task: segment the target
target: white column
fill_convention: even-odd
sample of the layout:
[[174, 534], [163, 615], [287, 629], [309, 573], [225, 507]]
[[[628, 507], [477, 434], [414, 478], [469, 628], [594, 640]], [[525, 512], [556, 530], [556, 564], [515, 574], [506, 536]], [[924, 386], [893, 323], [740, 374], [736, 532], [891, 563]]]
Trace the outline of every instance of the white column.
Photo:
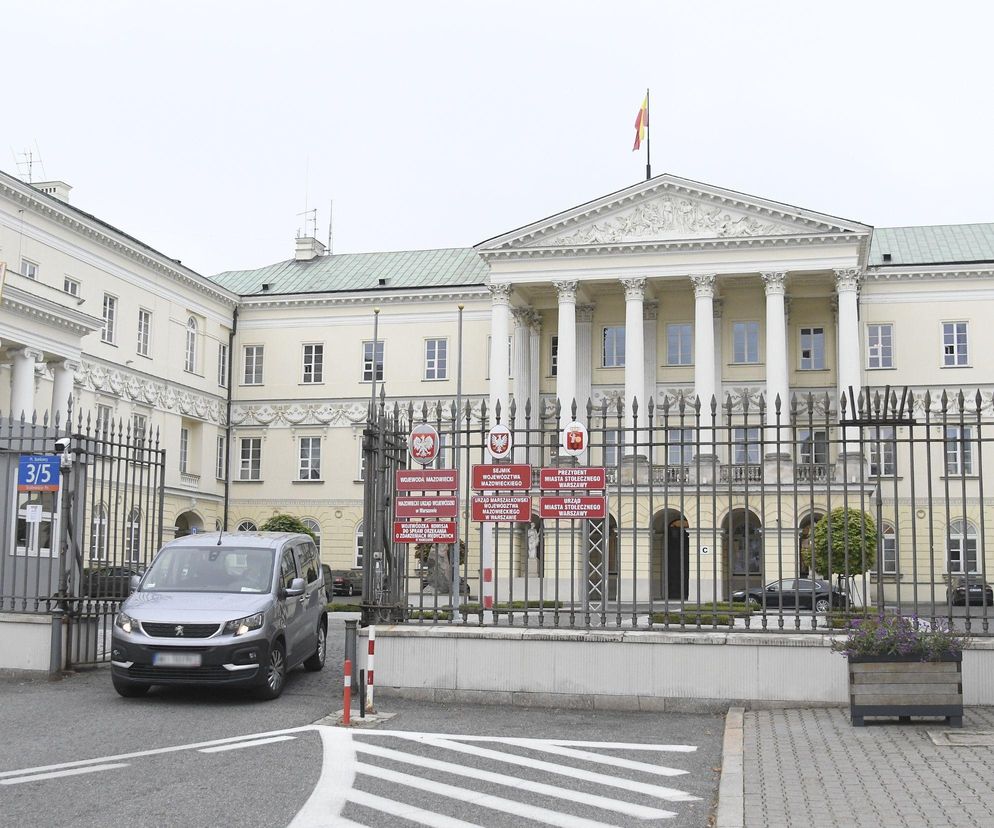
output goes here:
[[723, 349], [722, 322], [723, 300], [719, 297], [714, 297], [712, 303], [714, 331], [713, 336], [715, 391], [717, 406], [715, 424], [722, 424], [723, 401], [724, 397], [722, 376], [723, 372]]
[[643, 332], [644, 354], [644, 386], [647, 406], [649, 399], [653, 399], [654, 409], [660, 401], [656, 398], [657, 378], [657, 362], [658, 354], [657, 335], [659, 302], [655, 301], [645, 301], [643, 305]]
[[[785, 296], [786, 272], [765, 272], [761, 274], [764, 285], [766, 297], [766, 417], [768, 423], [775, 426], [778, 422], [776, 410], [776, 399], [780, 399], [779, 423], [783, 425], [789, 423], [789, 394]], [[775, 444], [777, 431], [773, 429], [768, 439]], [[781, 443], [789, 436], [781, 430]]]
[[493, 284], [488, 286], [491, 296], [491, 323], [489, 421], [492, 425], [495, 421], [495, 409], [499, 401], [501, 410], [501, 422], [507, 422], [507, 407], [509, 399], [509, 385], [510, 367], [508, 357], [508, 338], [510, 334], [510, 306], [511, 284]]
[[577, 353], [576, 330], [576, 302], [577, 280], [565, 280], [554, 282], [558, 295], [558, 335], [557, 372], [557, 396], [562, 410], [560, 420], [561, 426], [571, 421], [571, 406], [577, 395]]
[[714, 323], [714, 314], [713, 307], [715, 291], [715, 274], [699, 274], [690, 276], [694, 289], [695, 299], [694, 350], [694, 387], [695, 395], [700, 401], [702, 423], [710, 424], [711, 418], [710, 408], [712, 399], [716, 393]]
[[[42, 353], [30, 348], [23, 348], [12, 352], [11, 399], [11, 410], [15, 423], [23, 416], [29, 423], [35, 411], [34, 395], [35, 385], [35, 368], [37, 361], [41, 359]], [[43, 412], [38, 412], [40, 421]]]
[[581, 304], [576, 306], [577, 366], [577, 389], [578, 419], [585, 424], [589, 425], [586, 413], [588, 402], [592, 397], [592, 323], [594, 304]]
[[[638, 403], [637, 425], [642, 426], [646, 420], [646, 404], [644, 350], [644, 322], [643, 305], [646, 279], [642, 278], [629, 278], [620, 280], [624, 288], [626, 305], [625, 340], [625, 401], [624, 422], [626, 427], [631, 427], [632, 421], [633, 401]], [[635, 454], [633, 437], [629, 437], [626, 443], [626, 454]], [[639, 433], [639, 440], [644, 439], [644, 434]]]
[[[529, 331], [530, 343], [530, 375], [529, 396], [532, 402], [532, 426], [536, 429], [542, 429], [542, 407], [540, 387], [540, 379], [543, 368], [541, 362], [541, 325], [542, 317], [538, 312], [532, 312], [530, 319]], [[542, 446], [534, 446], [530, 453], [530, 461], [532, 465], [542, 466]], [[537, 434], [535, 442], [541, 442]]]
[[529, 398], [531, 386], [531, 335], [530, 324], [532, 313], [530, 308], [516, 307], [511, 310], [514, 321], [514, 330], [512, 342], [513, 376], [513, 395], [516, 410], [515, 425], [519, 433], [514, 440], [523, 444], [520, 448], [516, 445], [514, 451], [515, 462], [527, 463], [527, 450], [524, 446], [526, 435], [523, 430], [527, 427], [534, 428], [536, 424], [536, 416], [535, 401], [531, 402], [531, 416], [526, 418], [526, 404]]
[[52, 364], [53, 376], [54, 377], [51, 416], [53, 423], [56, 413], [58, 413], [60, 430], [67, 430], [66, 419], [69, 414], [69, 401], [74, 389], [75, 374], [81, 365], [77, 362], [70, 360], [63, 360]]
[[[844, 394], [847, 396], [851, 386], [857, 399], [862, 383], [860, 356], [860, 343], [858, 313], [858, 293], [861, 276], [856, 268], [835, 269], [836, 290], [838, 295], [837, 329], [838, 357], [837, 377], [839, 398]], [[844, 435], [845, 441], [845, 453], [850, 454], [859, 454], [858, 428], [847, 428]], [[846, 415], [851, 418], [858, 415], [851, 411], [851, 406], [847, 406]]]

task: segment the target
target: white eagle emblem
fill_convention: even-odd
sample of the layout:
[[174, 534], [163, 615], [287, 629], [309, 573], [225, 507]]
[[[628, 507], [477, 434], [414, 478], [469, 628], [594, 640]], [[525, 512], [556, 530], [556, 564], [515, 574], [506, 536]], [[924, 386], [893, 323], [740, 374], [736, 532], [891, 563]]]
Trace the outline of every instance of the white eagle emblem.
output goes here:
[[506, 434], [500, 433], [491, 435], [491, 448], [494, 454], [501, 454], [506, 450], [508, 442], [508, 435]]
[[419, 434], [413, 436], [413, 446], [412, 453], [414, 457], [425, 458], [431, 457], [434, 449], [434, 439], [432, 435], [428, 434]]

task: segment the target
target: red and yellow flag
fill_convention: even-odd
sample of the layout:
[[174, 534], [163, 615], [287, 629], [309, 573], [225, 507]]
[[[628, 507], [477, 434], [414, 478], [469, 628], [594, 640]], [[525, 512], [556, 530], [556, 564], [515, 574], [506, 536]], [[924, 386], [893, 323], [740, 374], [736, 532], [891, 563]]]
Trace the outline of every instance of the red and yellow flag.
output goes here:
[[643, 140], [646, 138], [648, 127], [648, 93], [647, 93], [638, 112], [635, 123], [635, 139], [633, 149], [634, 152], [639, 149]]

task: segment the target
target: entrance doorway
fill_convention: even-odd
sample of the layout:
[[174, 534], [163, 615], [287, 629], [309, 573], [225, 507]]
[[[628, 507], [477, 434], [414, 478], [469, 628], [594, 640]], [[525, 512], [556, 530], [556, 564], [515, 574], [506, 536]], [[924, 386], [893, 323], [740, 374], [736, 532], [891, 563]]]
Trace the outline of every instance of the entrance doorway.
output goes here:
[[179, 538], [188, 535], [203, 532], [203, 520], [195, 512], [187, 511], [179, 515], [175, 522], [175, 537]]
[[750, 509], [738, 508], [731, 511], [722, 523], [722, 533], [726, 570], [729, 574], [730, 592], [764, 585], [763, 529], [761, 519]]
[[650, 592], [652, 600], [677, 599], [688, 599], [690, 570], [689, 558], [690, 540], [689, 525], [685, 517], [677, 510], [666, 508], [656, 513], [652, 520], [651, 575], [651, 587]]

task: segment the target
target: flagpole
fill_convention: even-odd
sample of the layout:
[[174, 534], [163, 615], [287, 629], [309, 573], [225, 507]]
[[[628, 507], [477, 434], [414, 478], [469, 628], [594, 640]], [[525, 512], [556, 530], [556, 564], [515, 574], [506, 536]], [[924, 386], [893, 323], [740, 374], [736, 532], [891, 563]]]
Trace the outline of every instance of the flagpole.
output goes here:
[[650, 143], [651, 139], [650, 123], [649, 116], [649, 90], [647, 87], [646, 96], [646, 146], [647, 152], [646, 175], [647, 182], [651, 177]]

